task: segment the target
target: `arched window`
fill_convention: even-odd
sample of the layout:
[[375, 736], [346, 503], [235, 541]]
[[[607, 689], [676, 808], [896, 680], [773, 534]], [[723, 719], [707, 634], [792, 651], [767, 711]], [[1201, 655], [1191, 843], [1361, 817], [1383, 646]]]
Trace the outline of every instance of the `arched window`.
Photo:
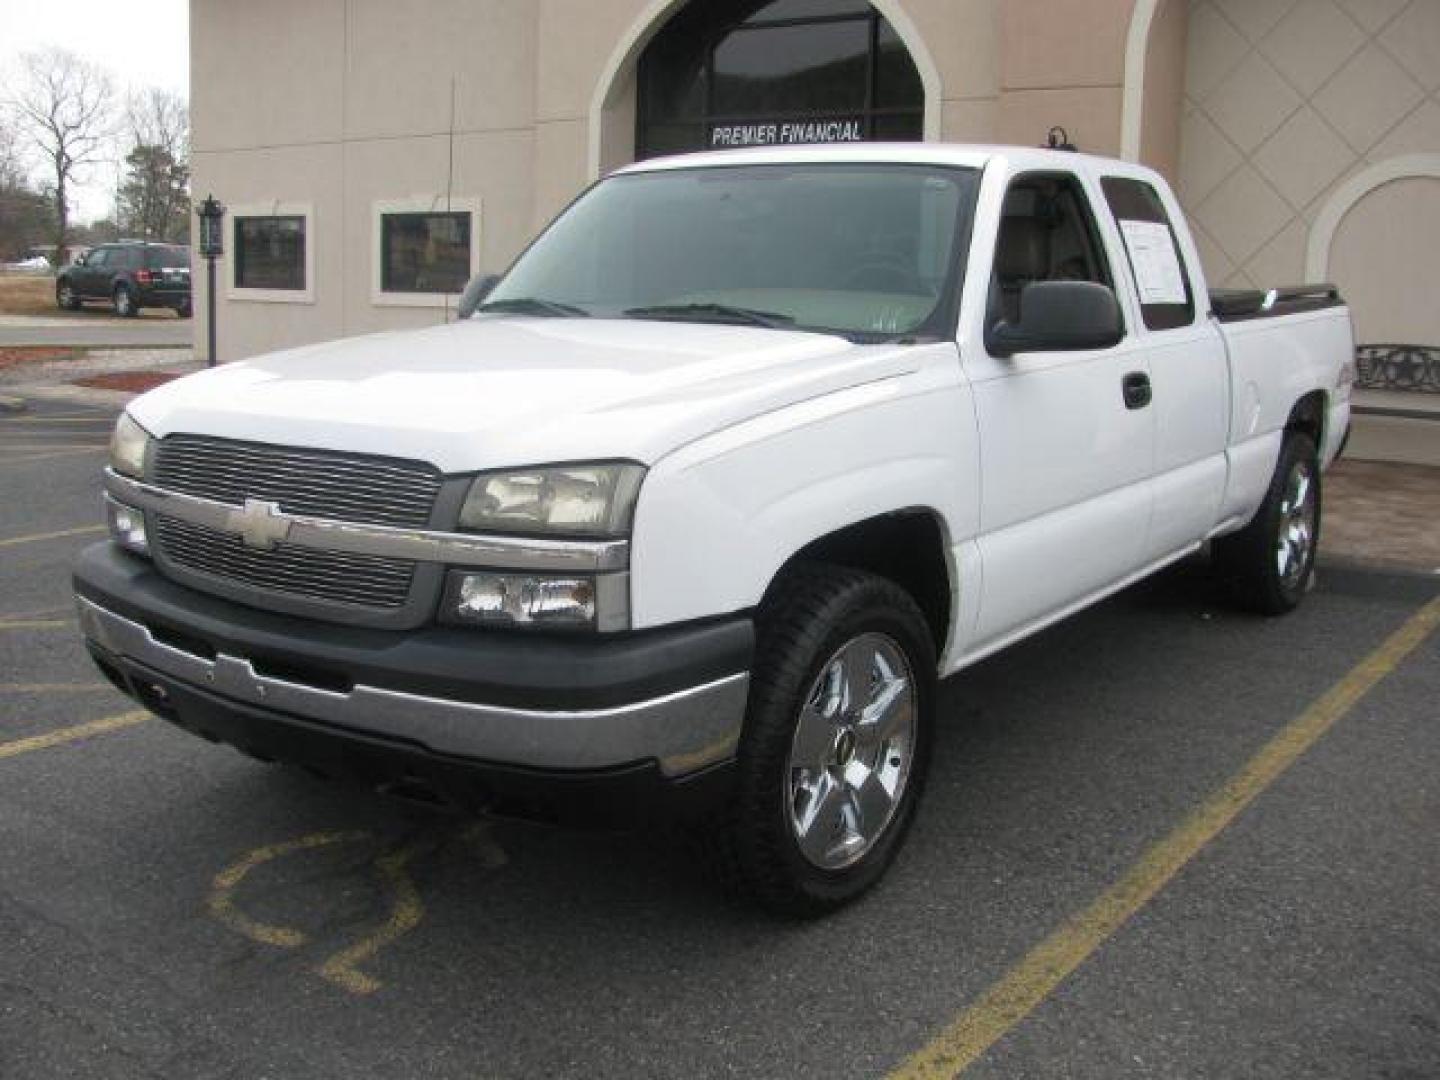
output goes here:
[[640, 57], [637, 120], [637, 157], [725, 147], [878, 140], [919, 140], [923, 133], [924, 93], [921, 78], [904, 44], [886, 19], [864, 0], [693, 0], [663, 27]]

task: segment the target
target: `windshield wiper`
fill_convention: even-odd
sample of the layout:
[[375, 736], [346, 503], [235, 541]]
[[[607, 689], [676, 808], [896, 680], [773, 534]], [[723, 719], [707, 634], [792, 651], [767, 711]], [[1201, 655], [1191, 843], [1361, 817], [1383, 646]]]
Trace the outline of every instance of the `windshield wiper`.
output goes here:
[[577, 306], [547, 299], [528, 297], [505, 298], [482, 304], [476, 310], [481, 313], [485, 312], [546, 315], [558, 317], [589, 317], [591, 313]]
[[691, 303], [634, 307], [623, 312], [629, 318], [724, 323], [759, 326], [770, 328], [786, 328], [794, 325], [795, 319], [784, 314], [716, 303]]

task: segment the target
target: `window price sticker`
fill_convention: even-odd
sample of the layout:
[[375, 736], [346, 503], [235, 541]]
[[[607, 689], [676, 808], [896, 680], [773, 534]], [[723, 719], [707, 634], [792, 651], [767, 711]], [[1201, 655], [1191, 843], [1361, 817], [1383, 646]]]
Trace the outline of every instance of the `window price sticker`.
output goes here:
[[1121, 219], [1120, 225], [1136, 280], [1142, 305], [1186, 303], [1185, 283], [1177, 251], [1168, 226], [1163, 223]]

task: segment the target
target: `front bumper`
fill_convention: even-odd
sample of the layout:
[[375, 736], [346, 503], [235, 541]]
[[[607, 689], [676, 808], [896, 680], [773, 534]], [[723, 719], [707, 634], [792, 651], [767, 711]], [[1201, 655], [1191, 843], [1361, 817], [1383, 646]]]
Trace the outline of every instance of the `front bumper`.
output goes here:
[[[525, 805], [546, 805], [545, 794], [585, 793], [604, 803], [623, 788], [618, 804], [629, 805], [647, 788], [663, 801], [683, 788], [714, 788], [699, 778], [725, 772], [735, 753], [747, 700], [753, 629], [747, 617], [674, 629], [597, 638], [552, 638], [441, 627], [404, 631], [364, 629], [297, 619], [239, 605], [185, 588], [159, 575], [149, 563], [104, 542], [84, 551], [74, 572], [81, 626], [96, 662], [118, 686], [156, 712], [187, 728], [267, 757], [290, 760], [386, 787], [419, 782], [454, 802], [507, 813], [505, 791], [523, 790]], [[564, 819], [572, 815], [557, 809], [523, 816]]]

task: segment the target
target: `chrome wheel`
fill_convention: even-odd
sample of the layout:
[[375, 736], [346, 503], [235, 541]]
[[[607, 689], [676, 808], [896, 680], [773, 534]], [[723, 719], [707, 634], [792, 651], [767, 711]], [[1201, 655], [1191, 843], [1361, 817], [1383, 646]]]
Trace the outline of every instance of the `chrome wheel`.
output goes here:
[[1286, 479], [1281, 503], [1275, 550], [1276, 567], [1281, 584], [1286, 590], [1293, 590], [1300, 584], [1310, 564], [1315, 537], [1316, 509], [1313, 467], [1310, 462], [1302, 460], [1296, 462]]
[[901, 648], [887, 635], [867, 632], [848, 641], [825, 662], [804, 700], [793, 736], [787, 765], [789, 826], [802, 854], [811, 864], [825, 870], [841, 870], [858, 862], [874, 845], [894, 817], [909, 780], [916, 739], [916, 704], [914, 676]]
[[74, 293], [69, 283], [60, 285], [58, 299], [59, 306], [68, 309], [73, 307], [74, 303]]
[[114, 306], [116, 313], [122, 316], [127, 316], [131, 313], [132, 301], [129, 290], [122, 288], [117, 290], [114, 295]]

